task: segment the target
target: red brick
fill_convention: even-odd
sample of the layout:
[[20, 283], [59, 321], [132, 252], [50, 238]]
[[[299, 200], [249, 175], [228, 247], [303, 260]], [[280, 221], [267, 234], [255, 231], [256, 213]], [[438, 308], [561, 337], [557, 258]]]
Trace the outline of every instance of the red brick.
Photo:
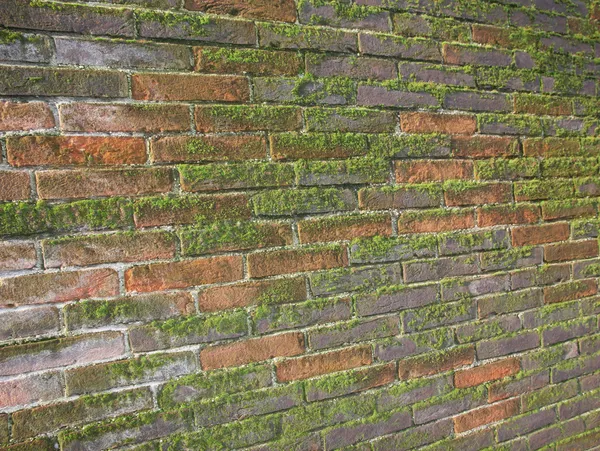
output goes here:
[[359, 346], [361, 347], [347, 348], [322, 354], [311, 355], [294, 359], [290, 359], [276, 364], [276, 373], [278, 381], [283, 382], [305, 379], [316, 376], [362, 366], [369, 365], [372, 363], [372, 351], [370, 346]]
[[296, 19], [296, 10], [294, 0], [189, 0], [185, 0], [185, 8], [189, 10], [193, 10], [216, 14], [228, 14], [238, 16], [261, 19], [267, 19], [288, 22], [294, 22]]
[[554, 223], [552, 224], [546, 224], [530, 226], [516, 227], [511, 230], [513, 246], [525, 246], [534, 245], [566, 240], [569, 238], [569, 223]]
[[580, 142], [576, 139], [548, 137], [550, 138], [531, 138], [523, 140], [523, 152], [524, 156], [558, 157], [563, 156], [575, 156], [580, 154]]
[[473, 212], [469, 210], [457, 210], [453, 211], [447, 210], [442, 215], [429, 214], [427, 212], [412, 214], [401, 214], [398, 220], [398, 233], [419, 233], [440, 232], [472, 228], [475, 224]]
[[58, 165], [105, 165], [142, 164], [146, 162], [147, 158], [144, 140], [142, 138], [118, 137], [66, 136], [28, 136], [24, 137], [8, 137], [7, 142], [7, 149], [8, 161], [12, 166]]
[[202, 75], [180, 74], [133, 74], [132, 79], [132, 95], [134, 99], [141, 100], [164, 101], [207, 101], [230, 102], [247, 102], [250, 98], [250, 92], [247, 78], [235, 76]]
[[172, 104], [151, 104], [145, 105], [133, 104], [72, 103], [61, 105], [59, 111], [62, 130], [73, 132], [156, 132], [185, 131], [190, 130], [190, 115], [188, 106]]
[[442, 181], [454, 179], [473, 179], [473, 162], [466, 160], [414, 160], [412, 161], [397, 161], [395, 164], [395, 175], [397, 183], [413, 183], [435, 181]]
[[471, 158], [489, 158], [510, 156], [514, 156], [518, 155], [519, 148], [517, 139], [507, 137], [485, 136], [453, 136], [451, 142], [454, 157]]
[[469, 369], [456, 372], [454, 376], [454, 384], [456, 388], [464, 388], [476, 386], [487, 382], [499, 379], [518, 373], [520, 370], [520, 361], [516, 358], [509, 358], [506, 359], [483, 365]]
[[0, 242], [0, 271], [31, 269], [36, 266], [37, 260], [36, 251], [33, 243], [25, 242], [8, 241], [6, 242]]
[[547, 304], [562, 302], [578, 299], [590, 296], [597, 294], [598, 288], [597, 281], [594, 279], [590, 279], [586, 280], [581, 280], [559, 284], [547, 287], [544, 288], [544, 302]]
[[429, 355], [421, 357], [415, 357], [402, 360], [399, 361], [399, 378], [403, 380], [421, 377], [440, 373], [464, 366], [472, 364], [475, 357], [475, 348], [470, 346], [466, 347], [456, 348], [445, 351], [433, 357]]
[[539, 221], [540, 217], [539, 207], [535, 205], [501, 205], [490, 207], [478, 208], [477, 213], [477, 222], [480, 227], [488, 227], [503, 224], [530, 224]]
[[10, 278], [0, 279], [0, 306], [7, 306], [64, 302], [95, 297], [116, 296], [119, 292], [119, 280], [116, 271], [106, 268], [67, 272], [57, 272], [26, 275]]
[[312, 271], [347, 266], [348, 262], [346, 248], [343, 246], [335, 246], [333, 247], [318, 247], [303, 249], [280, 250], [256, 253], [248, 255], [247, 259], [248, 263], [248, 269], [250, 277], [263, 277], [281, 274], [285, 274], [308, 271]]
[[208, 347], [203, 349], [200, 354], [200, 361], [204, 370], [243, 365], [254, 362], [262, 361], [277, 357], [286, 357], [302, 354], [305, 350], [303, 333], [291, 332], [278, 335], [269, 336], [241, 341], [235, 343]]
[[473, 429], [486, 424], [494, 423], [518, 414], [519, 412], [519, 399], [511, 399], [494, 404], [490, 406], [486, 406], [476, 410], [460, 415], [454, 418], [455, 432], [460, 433]]
[[41, 199], [66, 199], [109, 196], [133, 196], [156, 193], [163, 193], [171, 191], [173, 183], [173, 174], [171, 168], [139, 168], [137, 169], [100, 170], [53, 170], [36, 172], [38, 194]]
[[510, 202], [512, 199], [512, 185], [509, 183], [485, 183], [477, 184], [473, 183], [465, 186], [456, 185], [458, 186], [451, 185], [445, 186], [444, 193], [445, 202], [447, 206], [457, 206], [478, 205]]
[[248, 306], [264, 303], [274, 304], [277, 303], [288, 303], [306, 300], [307, 296], [306, 291], [306, 285], [303, 277], [291, 278], [246, 282], [233, 285], [220, 286], [208, 288], [200, 292], [198, 298], [198, 302], [200, 310], [208, 312]]
[[195, 137], [179, 136], [172, 136], [159, 138], [151, 142], [151, 157], [154, 162], [187, 162], [210, 161], [240, 161], [252, 159], [264, 159], [266, 155], [266, 141], [264, 137], [249, 135], [227, 136], [208, 136]]
[[400, 118], [402, 131], [410, 133], [440, 133], [466, 135], [473, 135], [477, 129], [475, 116], [460, 114], [442, 114], [415, 112], [413, 113], [401, 113]]
[[131, 262], [172, 258], [175, 254], [175, 240], [173, 235], [167, 232], [148, 232], [146, 233], [124, 233], [84, 236], [54, 240], [44, 240], [42, 244], [44, 263], [47, 268], [66, 266], [81, 266], [113, 262]]
[[[8, 408], [27, 405], [39, 402], [49, 401], [60, 398], [64, 396], [64, 390], [62, 386], [62, 377], [60, 373], [49, 373], [30, 375], [16, 379], [7, 380], [0, 382], [0, 408]], [[32, 450], [38, 448], [31, 448]]]
[[243, 49], [244, 55], [240, 58], [236, 58], [238, 49], [225, 49], [218, 47], [196, 47], [194, 53], [196, 62], [195, 70], [200, 72], [223, 73], [235, 74], [248, 73], [258, 75], [297, 75], [303, 67], [303, 59], [297, 54], [292, 52], [276, 51], [270, 51], [254, 49]]
[[511, 48], [511, 30], [489, 25], [473, 24], [472, 29], [472, 37], [473, 41], [482, 44]]
[[223, 256], [209, 258], [143, 265], [128, 269], [125, 273], [125, 285], [127, 290], [141, 292], [161, 291], [166, 289], [183, 288], [214, 283], [229, 282], [241, 279], [243, 276], [241, 256]]
[[52, 112], [47, 104], [42, 102], [31, 102], [27, 103], [13, 102], [0, 102], [0, 131], [15, 131], [26, 130], [49, 129], [55, 127], [55, 121]]
[[30, 188], [30, 178], [28, 172], [16, 171], [0, 171], [0, 201], [24, 200], [29, 198], [31, 189]]
[[331, 218], [319, 218], [303, 220], [298, 222], [298, 231], [300, 242], [304, 243], [325, 242], [330, 241], [349, 240], [360, 237], [368, 237], [377, 235], [384, 236], [390, 236], [392, 232], [391, 223], [391, 219], [389, 215], [381, 215], [371, 216], [339, 216]]
[[598, 256], [598, 242], [595, 238], [591, 240], [554, 244], [544, 246], [544, 259], [548, 262], [555, 262], [575, 260], [589, 258]]

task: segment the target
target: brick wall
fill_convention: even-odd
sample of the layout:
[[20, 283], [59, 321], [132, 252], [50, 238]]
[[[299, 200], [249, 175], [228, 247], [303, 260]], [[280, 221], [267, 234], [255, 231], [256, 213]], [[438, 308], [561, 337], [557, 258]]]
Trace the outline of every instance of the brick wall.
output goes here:
[[600, 3], [590, 0], [317, 0], [1, 0], [0, 13], [0, 448], [12, 450], [317, 450], [587, 450], [600, 444], [599, 218], [600, 174]]

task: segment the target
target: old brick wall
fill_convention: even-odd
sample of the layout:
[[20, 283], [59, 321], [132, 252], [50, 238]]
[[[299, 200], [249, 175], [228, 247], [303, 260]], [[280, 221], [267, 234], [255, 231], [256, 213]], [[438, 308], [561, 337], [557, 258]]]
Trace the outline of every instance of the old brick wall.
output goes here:
[[599, 218], [600, 172], [600, 2], [590, 0], [282, 0], [0, 0], [0, 448], [14, 450], [330, 450], [588, 450], [600, 444]]

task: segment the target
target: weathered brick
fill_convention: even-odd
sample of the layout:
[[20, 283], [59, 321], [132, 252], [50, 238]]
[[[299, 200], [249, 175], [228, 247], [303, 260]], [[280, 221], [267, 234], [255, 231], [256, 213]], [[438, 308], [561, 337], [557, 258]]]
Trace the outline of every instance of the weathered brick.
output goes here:
[[103, 165], [142, 164], [146, 162], [147, 157], [143, 139], [130, 137], [56, 136], [25, 136], [7, 138], [7, 157], [10, 164], [18, 167], [44, 165], [62, 166], [67, 165], [83, 165], [90, 166]]
[[469, 115], [447, 114], [425, 113], [414, 112], [412, 113], [402, 113], [400, 116], [401, 129], [408, 133], [443, 133], [465, 135], [470, 135], [474, 134], [477, 128], [475, 118]]
[[125, 271], [125, 286], [128, 291], [145, 292], [176, 288], [183, 288], [220, 282], [229, 282], [242, 279], [242, 260], [240, 256], [225, 256], [191, 260], [184, 260], [177, 262], [157, 263], [133, 267]]
[[469, 179], [473, 177], [473, 167], [472, 162], [465, 160], [414, 160], [406, 162], [402, 161], [397, 161], [395, 165], [395, 170], [396, 182], [401, 183], [413, 183], [459, 179]]
[[290, 0], [279, 0], [275, 3], [262, 0], [257, 2], [245, 0], [230, 0], [226, 2], [217, 2], [206, 0], [186, 0], [184, 7], [189, 10], [198, 11], [215, 14], [231, 14], [231, 15], [261, 19], [267, 19], [288, 22], [294, 22], [296, 19], [296, 10], [294, 2]]
[[62, 130], [78, 132], [152, 132], [185, 131], [190, 129], [189, 107], [182, 105], [154, 104], [150, 105], [126, 104], [74, 103], [61, 105], [59, 109]]
[[497, 422], [515, 415], [519, 413], [519, 402], [516, 398], [491, 405], [459, 416], [454, 418], [455, 432], [459, 433], [467, 431], [486, 424]]
[[132, 79], [132, 97], [137, 100], [164, 101], [206, 101], [229, 102], [244, 102], [249, 100], [249, 86], [246, 77], [210, 75], [170, 74], [133, 74]]
[[263, 137], [259, 136], [245, 135], [231, 136], [205, 135], [195, 137], [175, 136], [162, 137], [151, 141], [151, 157], [153, 162], [161, 163], [166, 162], [189, 162], [212, 161], [232, 161], [258, 159], [266, 157], [266, 143]]
[[372, 360], [370, 346], [360, 346], [362, 347], [347, 348], [322, 354], [312, 355], [285, 360], [276, 364], [276, 371], [277, 379], [282, 382], [309, 378], [315, 376], [371, 364]]
[[55, 122], [53, 114], [47, 103], [39, 102], [31, 102], [25, 103], [5, 101], [0, 103], [0, 130], [5, 131], [35, 130], [42, 129], [49, 129], [55, 127]]
[[473, 363], [475, 356], [475, 349], [471, 346], [464, 346], [451, 349], [433, 354], [427, 354], [422, 357], [420, 356], [405, 359], [399, 362], [398, 369], [399, 379], [411, 379], [436, 374], [460, 367], [469, 365]]
[[270, 359], [274, 357], [286, 357], [298, 355], [303, 353], [305, 349], [304, 338], [301, 333], [290, 332], [283, 334], [270, 336], [242, 341], [231, 344], [219, 345], [202, 349], [200, 354], [200, 358], [203, 368], [210, 369], [243, 365], [248, 363]]
[[36, 304], [71, 301], [91, 297], [113, 296], [119, 293], [119, 283], [116, 271], [106, 268], [67, 272], [55, 272], [25, 275], [2, 279], [0, 286], [0, 305], [7, 306]]
[[505, 378], [505, 377], [513, 375], [520, 371], [520, 364], [518, 359], [514, 358], [509, 358], [475, 367], [471, 369], [457, 371], [454, 376], [454, 384], [456, 388], [466, 388], [476, 386], [487, 382]]
[[37, 402], [49, 401], [60, 398], [64, 395], [62, 376], [60, 372], [46, 372], [40, 374], [26, 375], [22, 377], [14, 379], [10, 379], [0, 382], [0, 406], [3, 408], [10, 408], [19, 406], [23, 406]]
[[27, 338], [39, 335], [57, 334], [60, 328], [60, 324], [58, 310], [53, 307], [41, 307], [32, 309], [17, 311], [7, 311], [0, 313], [0, 341], [8, 341], [23, 338]]

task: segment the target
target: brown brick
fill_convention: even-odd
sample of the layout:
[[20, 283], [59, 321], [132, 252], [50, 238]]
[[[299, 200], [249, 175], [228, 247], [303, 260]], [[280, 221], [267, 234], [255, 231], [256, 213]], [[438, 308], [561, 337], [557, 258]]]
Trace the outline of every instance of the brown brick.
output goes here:
[[27, 103], [13, 102], [0, 102], [0, 131], [9, 131], [32, 130], [54, 128], [55, 122], [52, 112], [47, 104], [42, 102], [31, 102]]
[[513, 246], [525, 246], [534, 245], [566, 240], [569, 238], [569, 223], [554, 223], [552, 224], [547, 224], [530, 226], [516, 227], [512, 229], [511, 233]]
[[298, 231], [300, 242], [304, 243], [325, 242], [330, 241], [349, 240], [360, 237], [378, 236], [389, 236], [392, 232], [390, 215], [383, 215], [353, 216], [338, 216], [331, 218], [319, 218], [303, 220], [298, 222]]
[[21, 171], [0, 171], [0, 201], [5, 201], [24, 200], [29, 198], [31, 189], [30, 188], [30, 180], [29, 173]]
[[471, 137], [467, 136], [452, 136], [451, 145], [454, 157], [471, 158], [489, 158], [511, 156], [517, 156], [519, 149], [517, 140], [513, 138], [507, 137], [485, 136], [484, 135]]
[[583, 298], [597, 294], [598, 290], [598, 286], [596, 280], [592, 279], [582, 280], [572, 282], [568, 282], [544, 288], [544, 302], [547, 304], [562, 302]]
[[298, 355], [303, 353], [305, 349], [304, 342], [304, 337], [302, 333], [292, 332], [282, 334], [269, 336], [241, 341], [235, 343], [208, 347], [203, 349], [200, 354], [200, 360], [204, 370], [227, 367], [244, 365], [249, 363], [267, 360], [276, 357], [285, 357]]
[[534, 205], [520, 205], [502, 205], [490, 207], [480, 207], [477, 211], [477, 222], [480, 227], [488, 227], [503, 224], [530, 224], [538, 221], [540, 217], [539, 207]]
[[473, 212], [469, 210], [449, 210], [440, 215], [430, 214], [427, 212], [412, 214], [401, 214], [398, 220], [398, 233], [419, 233], [440, 232], [472, 228], [475, 222]]
[[190, 130], [190, 119], [189, 108], [185, 105], [153, 104], [149, 105], [129, 104], [72, 103], [61, 105], [59, 109], [61, 128], [66, 131], [75, 132], [161, 132]]
[[520, 363], [518, 359], [514, 358], [510, 358], [487, 364], [481, 365], [470, 369], [457, 371], [454, 376], [454, 384], [456, 388], [466, 388], [476, 386], [491, 381], [503, 378], [518, 373], [520, 370]]
[[258, 75], [297, 75], [303, 67], [303, 59], [297, 54], [292, 52], [260, 50], [256, 49], [245, 49], [241, 51], [234, 49], [225, 49], [218, 47], [195, 47], [194, 52], [196, 63], [195, 70], [200, 72], [223, 73], [235, 74], [248, 73]]
[[230, 108], [226, 106], [219, 107], [202, 105], [195, 108], [196, 123], [197, 131], [208, 132], [231, 131], [259, 131], [263, 130], [278, 131], [290, 131], [302, 129], [302, 118], [301, 109], [294, 107], [254, 106], [248, 106], [242, 109], [238, 106]]
[[0, 242], [0, 271], [21, 270], [30, 269], [36, 266], [37, 260], [36, 251], [33, 243], [29, 242], [5, 241], [7, 242]]
[[116, 271], [106, 268], [69, 272], [57, 272], [26, 275], [9, 278], [0, 279], [0, 306], [7, 306], [37, 304], [57, 302], [64, 302], [92, 297], [116, 296], [119, 292], [119, 281]]
[[100, 170], [60, 170], [38, 171], [36, 175], [38, 194], [41, 199], [65, 199], [109, 196], [134, 196], [148, 194], [169, 192], [172, 188], [173, 180], [172, 170], [168, 168], [143, 168], [138, 169]]
[[459, 206], [478, 205], [510, 202], [512, 199], [512, 185], [509, 183], [474, 183], [472, 184], [462, 185], [458, 184], [456, 185], [450, 184], [445, 186], [444, 193], [445, 202], [447, 206]]
[[43, 240], [42, 245], [45, 267], [49, 268], [65, 266], [81, 266], [113, 262], [130, 262], [172, 258], [175, 254], [175, 239], [171, 233], [159, 231], [161, 232], [129, 233], [123, 233], [99, 235], [88, 235], [71, 238], [53, 239]]
[[395, 175], [397, 183], [412, 183], [449, 180], [454, 179], [473, 179], [473, 165], [471, 161], [465, 160], [413, 160], [411, 161], [397, 161], [395, 165]]
[[456, 368], [469, 365], [473, 363], [475, 356], [475, 350], [472, 346], [456, 348], [439, 353], [433, 356], [429, 355], [404, 359], [399, 362], [399, 378], [404, 380], [426, 376], [444, 372]]
[[519, 412], [519, 399], [511, 399], [494, 404], [490, 406], [486, 406], [476, 410], [460, 415], [454, 418], [455, 432], [460, 433], [473, 429], [486, 424], [494, 423], [518, 414]]
[[290, 278], [247, 282], [238, 284], [208, 288], [200, 292], [198, 298], [198, 302], [200, 310], [209, 312], [266, 303], [271, 304], [296, 302], [306, 300], [307, 296], [306, 291], [306, 285], [303, 277]]
[[243, 277], [241, 256], [224, 256], [209, 258], [162, 263], [157, 263], [134, 267], [125, 271], [125, 285], [127, 290], [141, 292], [161, 291], [166, 289], [183, 288], [214, 283], [229, 282], [241, 279]]
[[186, 137], [182, 136], [164, 137], [151, 141], [151, 157], [154, 162], [187, 162], [210, 161], [237, 161], [253, 159], [264, 159], [266, 155], [266, 140], [261, 136], [244, 135], [232, 136], [209, 136]]
[[414, 112], [412, 113], [401, 113], [400, 118], [402, 131], [409, 133], [440, 133], [464, 135], [473, 135], [477, 129], [475, 116], [459, 114], [443, 114]]
[[554, 244], [544, 246], [544, 259], [548, 262], [556, 262], [574, 260], [594, 257], [598, 257], [598, 241], [594, 239], [593, 240], [589, 240], [573, 242]]
[[[11, 379], [0, 382], [0, 408], [8, 408], [27, 405], [38, 402], [50, 401], [64, 396], [64, 389], [62, 385], [62, 375], [58, 372], [52, 372], [50, 373], [28, 375], [15, 379]], [[39, 448], [30, 448], [33, 450]]]
[[132, 79], [132, 95], [134, 99], [140, 100], [163, 101], [207, 101], [230, 102], [246, 102], [251, 97], [247, 78], [236, 76], [202, 75], [180, 74], [133, 74]]
[[273, 275], [286, 274], [347, 266], [348, 264], [346, 248], [338, 245], [331, 247], [316, 247], [304, 249], [279, 250], [256, 253], [248, 255], [247, 259], [248, 263], [248, 269], [250, 277], [264, 277]]
[[8, 162], [13, 166], [60, 165], [103, 165], [144, 164], [147, 158], [145, 146], [143, 138], [119, 137], [65, 136], [28, 136], [24, 137], [8, 137], [7, 142], [7, 150]]
[[320, 375], [357, 367], [368, 365], [372, 364], [372, 351], [370, 346], [359, 346], [361, 347], [347, 348], [322, 354], [311, 355], [294, 359], [290, 359], [276, 364], [276, 371], [277, 379], [282, 382], [304, 379]]
[[220, 14], [228, 14], [232, 15], [252, 18], [292, 22], [296, 21], [296, 8], [293, 0], [227, 0], [223, 1], [207, 0], [185, 0], [185, 8], [189, 10], [202, 11], [207, 13]]

